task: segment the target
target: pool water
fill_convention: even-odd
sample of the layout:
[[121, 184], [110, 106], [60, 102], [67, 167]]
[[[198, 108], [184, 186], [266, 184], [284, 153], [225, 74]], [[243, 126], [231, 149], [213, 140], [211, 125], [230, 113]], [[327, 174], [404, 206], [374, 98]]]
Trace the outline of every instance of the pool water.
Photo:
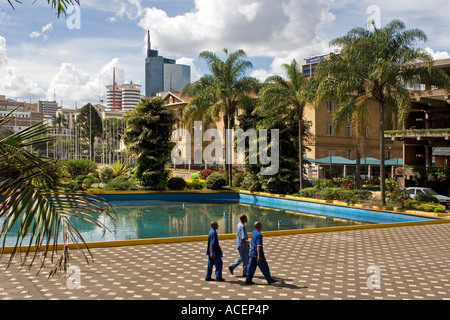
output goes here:
[[[246, 214], [248, 218], [247, 231], [252, 232], [254, 221], [261, 221], [263, 225], [263, 231], [268, 231], [336, 227], [371, 224], [429, 220], [427, 218], [369, 210], [351, 208], [322, 204], [235, 193], [215, 194], [180, 193], [168, 194], [148, 193], [150, 194], [106, 194], [102, 195], [115, 209], [117, 216], [116, 223], [103, 216], [96, 217], [98, 221], [107, 226], [109, 230], [105, 230], [80, 219], [71, 219], [73, 224], [86, 242], [160, 238], [207, 235], [212, 221], [217, 221], [219, 225], [218, 234], [232, 234], [236, 232], [236, 227], [240, 215]], [[15, 224], [6, 240], [6, 246], [15, 246], [16, 237], [11, 236], [19, 226]], [[23, 245], [28, 245], [28, 241], [24, 241]], [[0, 218], [0, 225], [4, 222]]]
[[122, 204], [115, 207], [118, 218], [115, 229], [112, 225], [110, 227], [115, 230], [117, 237], [124, 239], [135, 239], [158, 238], [204, 235], [209, 233], [211, 221], [218, 221], [218, 234], [228, 234], [236, 232], [236, 227], [240, 215], [246, 214], [248, 218], [248, 231], [252, 232], [254, 221], [262, 221], [264, 231], [317, 228], [364, 224], [361, 222], [329, 217], [298, 213], [292, 211], [280, 210], [238, 203], [209, 204], [187, 203], [153, 205], [149, 203], [141, 206], [129, 206]]
[[[218, 234], [236, 233], [236, 226], [239, 221], [239, 215], [247, 214], [248, 220], [247, 229], [251, 233], [254, 221], [262, 221], [264, 231], [317, 228], [363, 224], [363, 222], [289, 211], [232, 202], [219, 204], [211, 203], [179, 203], [150, 200], [145, 201], [110, 201], [117, 215], [117, 219], [115, 224], [109, 219], [103, 216], [97, 216], [98, 220], [108, 227], [108, 232], [90, 223], [77, 219], [71, 220], [86, 242], [176, 237], [207, 235], [212, 221], [217, 221], [219, 225]], [[10, 236], [13, 230], [6, 240], [6, 246], [14, 246], [17, 238]], [[28, 241], [22, 243], [28, 245]]]

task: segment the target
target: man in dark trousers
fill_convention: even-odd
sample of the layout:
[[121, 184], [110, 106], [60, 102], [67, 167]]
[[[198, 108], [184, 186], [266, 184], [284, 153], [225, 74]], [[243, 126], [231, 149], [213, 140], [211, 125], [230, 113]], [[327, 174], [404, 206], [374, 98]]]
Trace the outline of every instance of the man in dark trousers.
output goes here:
[[208, 281], [214, 280], [211, 277], [213, 268], [214, 266], [216, 270], [215, 274], [216, 276], [215, 281], [225, 281], [222, 277], [223, 262], [222, 261], [222, 251], [219, 244], [218, 233], [217, 235], [218, 223], [213, 221], [211, 224], [211, 229], [208, 234], [208, 243], [207, 248], [208, 262], [206, 275], [205, 280]]
[[257, 266], [259, 267], [269, 285], [276, 282], [271, 276], [269, 267], [264, 254], [263, 245], [263, 239], [262, 235], [260, 231], [262, 228], [262, 223], [258, 221], [254, 225], [255, 229], [251, 235], [251, 246], [249, 254], [249, 263], [247, 267], [247, 271], [246, 284], [255, 284], [252, 280]]
[[247, 268], [249, 257], [249, 247], [250, 241], [248, 240], [247, 231], [245, 224], [246, 224], [248, 220], [247, 216], [244, 214], [240, 216], [240, 221], [237, 226], [236, 237], [236, 249], [239, 253], [239, 256], [235, 262], [234, 262], [228, 267], [231, 274], [233, 274], [234, 269], [240, 264], [243, 263], [243, 271], [242, 276], [246, 278], [247, 272]]

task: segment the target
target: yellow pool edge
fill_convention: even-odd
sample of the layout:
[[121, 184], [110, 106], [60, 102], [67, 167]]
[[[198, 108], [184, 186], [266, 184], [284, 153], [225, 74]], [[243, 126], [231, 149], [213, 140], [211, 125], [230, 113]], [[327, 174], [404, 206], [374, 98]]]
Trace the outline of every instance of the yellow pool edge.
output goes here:
[[[401, 213], [422, 216], [435, 219], [433, 220], [404, 222], [380, 224], [366, 224], [347, 226], [318, 228], [269, 231], [262, 231], [263, 236], [269, 237], [276, 236], [283, 236], [304, 234], [337, 232], [348, 231], [399, 227], [429, 225], [450, 223], [450, 219], [447, 219], [448, 214], [444, 216], [435, 215], [417, 211], [403, 212], [391, 211], [394, 213]], [[85, 244], [69, 244], [69, 249], [86, 248], [92, 249], [97, 248], [105, 248], [146, 245], [191, 242], [203, 242], [207, 241], [208, 235], [201, 235], [199, 236], [173, 237], [163, 238], [140, 239], [122, 240], [95, 242], [89, 242]], [[242, 193], [259, 195], [278, 198], [284, 198], [294, 200], [312, 202], [327, 203], [335, 205], [343, 205], [337, 201], [321, 200], [289, 196], [276, 195], [260, 192], [236, 191], [209, 191], [201, 191], [198, 193], [221, 193], [225, 192]], [[0, 254], [9, 254], [15, 251], [24, 253], [28, 251], [32, 252], [36, 251], [36, 246], [23, 246], [18, 248], [10, 247], [0, 248]], [[114, 191], [102, 193], [112, 193], [116, 194], [125, 193], [161, 193], [163, 192], [133, 191]], [[235, 234], [219, 234], [219, 240], [225, 240], [235, 239]], [[56, 250], [62, 250], [65, 246], [59, 243]], [[374, 207], [368, 207], [364, 206], [364, 209], [378, 210]], [[168, 193], [179, 193], [184, 191], [169, 191]], [[48, 250], [53, 250], [54, 245], [50, 245]], [[350, 208], [356, 206], [344, 204]], [[94, 193], [101, 194], [99, 191]], [[382, 209], [378, 211], [387, 211]], [[194, 191], [187, 191], [191, 193]], [[42, 249], [46, 246], [42, 246]]]

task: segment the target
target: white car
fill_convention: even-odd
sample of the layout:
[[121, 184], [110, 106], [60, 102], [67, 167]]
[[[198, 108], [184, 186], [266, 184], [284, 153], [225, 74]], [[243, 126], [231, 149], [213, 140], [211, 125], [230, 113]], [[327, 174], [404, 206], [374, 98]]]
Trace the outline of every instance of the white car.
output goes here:
[[430, 188], [418, 187], [411, 187], [405, 189], [410, 192], [410, 197], [413, 198], [419, 195], [429, 195], [434, 197], [437, 198], [440, 203], [446, 205], [446, 207], [450, 207], [450, 197], [438, 194], [437, 192]]

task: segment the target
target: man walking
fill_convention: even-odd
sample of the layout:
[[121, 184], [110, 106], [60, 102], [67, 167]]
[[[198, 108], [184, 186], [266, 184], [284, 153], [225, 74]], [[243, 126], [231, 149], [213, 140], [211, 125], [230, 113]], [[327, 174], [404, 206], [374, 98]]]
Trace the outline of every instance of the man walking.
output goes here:
[[222, 257], [222, 251], [220, 247], [217, 232], [218, 226], [218, 222], [211, 222], [211, 229], [208, 234], [208, 243], [207, 248], [208, 262], [206, 275], [205, 280], [208, 281], [214, 280], [211, 277], [213, 268], [214, 266], [216, 270], [215, 274], [216, 276], [215, 281], [225, 281], [222, 277], [222, 270], [223, 266]]
[[249, 254], [249, 262], [247, 270], [246, 284], [255, 284], [252, 280], [257, 266], [259, 267], [269, 285], [276, 282], [271, 276], [268, 264], [265, 257], [263, 247], [263, 239], [262, 235], [260, 231], [262, 228], [262, 223], [258, 221], [254, 225], [255, 229], [251, 235], [251, 246]]
[[239, 252], [239, 256], [236, 261], [229, 265], [229, 270], [232, 275], [234, 270], [239, 264], [243, 263], [243, 271], [242, 276], [246, 277], [247, 273], [247, 269], [249, 257], [249, 245], [250, 241], [248, 239], [247, 230], [245, 225], [248, 220], [246, 215], [240, 215], [240, 221], [237, 225], [236, 236], [236, 248]]

